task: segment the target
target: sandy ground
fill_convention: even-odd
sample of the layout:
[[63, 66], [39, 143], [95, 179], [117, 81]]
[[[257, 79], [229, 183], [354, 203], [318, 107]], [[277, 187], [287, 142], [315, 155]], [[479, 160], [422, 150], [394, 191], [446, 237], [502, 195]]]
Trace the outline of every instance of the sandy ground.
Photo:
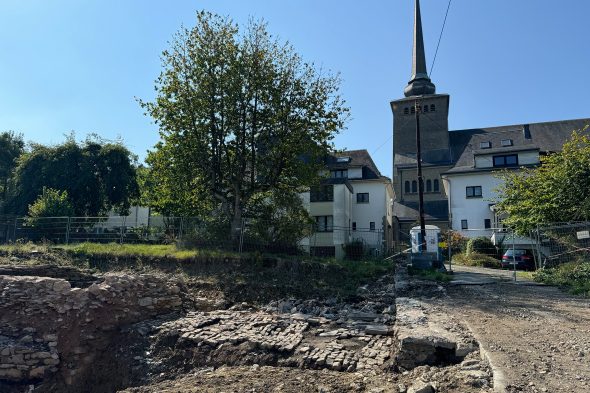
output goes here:
[[590, 392], [590, 300], [567, 294], [554, 287], [542, 286], [519, 278], [515, 283], [511, 273], [488, 269], [454, 266], [456, 282], [446, 287], [447, 297], [432, 299], [433, 305], [457, 316], [469, 326], [489, 356], [495, 369], [496, 388], [504, 388], [508, 392]]

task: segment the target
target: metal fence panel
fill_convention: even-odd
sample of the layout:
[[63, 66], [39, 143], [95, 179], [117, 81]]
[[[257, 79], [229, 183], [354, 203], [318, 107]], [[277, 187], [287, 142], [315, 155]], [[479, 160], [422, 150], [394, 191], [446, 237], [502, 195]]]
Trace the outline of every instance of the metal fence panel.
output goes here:
[[586, 261], [590, 260], [590, 222], [577, 222], [575, 223], [562, 223], [543, 226], [540, 226], [535, 232], [539, 247], [539, 253], [543, 255], [543, 265], [546, 267], [553, 267], [567, 262]]
[[167, 244], [176, 243], [185, 247], [196, 247], [250, 252], [257, 251], [264, 253], [309, 254], [326, 256], [343, 255], [347, 244], [353, 243], [361, 244], [364, 255], [382, 256], [388, 253], [384, 231], [367, 228], [348, 228], [332, 227], [319, 229], [312, 225], [292, 227], [282, 227], [275, 222], [267, 222], [245, 218], [233, 236], [230, 232], [230, 223], [210, 218], [152, 216], [146, 222], [140, 223], [122, 216], [110, 216], [108, 217], [56, 217], [32, 218], [24, 217], [0, 219], [0, 242], [48, 242], [56, 244], [65, 244], [86, 242], [109, 243], [136, 243]]

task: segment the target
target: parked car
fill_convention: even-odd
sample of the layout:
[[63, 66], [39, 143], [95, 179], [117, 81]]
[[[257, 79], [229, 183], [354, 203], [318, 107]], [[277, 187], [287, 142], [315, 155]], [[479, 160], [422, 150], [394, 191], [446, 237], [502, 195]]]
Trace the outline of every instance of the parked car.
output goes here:
[[508, 249], [504, 254], [502, 258], [501, 264], [502, 268], [506, 268], [513, 269], [515, 263], [517, 269], [526, 270], [534, 270], [535, 266], [534, 257], [531, 251], [527, 249]]

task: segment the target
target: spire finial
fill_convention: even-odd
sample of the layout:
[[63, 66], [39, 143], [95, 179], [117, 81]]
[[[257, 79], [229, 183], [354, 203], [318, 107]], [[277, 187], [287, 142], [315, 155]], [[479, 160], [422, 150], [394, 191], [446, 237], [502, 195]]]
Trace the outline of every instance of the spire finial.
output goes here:
[[415, 0], [415, 14], [414, 29], [413, 46], [412, 69], [412, 77], [404, 91], [405, 97], [429, 94], [435, 94], [435, 86], [431, 81], [427, 72], [426, 62], [423, 39], [422, 26], [419, 0]]

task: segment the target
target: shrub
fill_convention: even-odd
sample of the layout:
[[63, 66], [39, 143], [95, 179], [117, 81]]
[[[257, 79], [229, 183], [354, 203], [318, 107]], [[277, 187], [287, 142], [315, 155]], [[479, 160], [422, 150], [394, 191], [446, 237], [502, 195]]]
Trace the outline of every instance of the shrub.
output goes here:
[[364, 246], [362, 241], [360, 240], [355, 240], [345, 245], [345, 250], [346, 258], [348, 259], [355, 260], [359, 260], [363, 257], [364, 253]]
[[473, 252], [467, 255], [465, 254], [458, 254], [453, 257], [453, 263], [469, 266], [474, 266], [490, 268], [501, 268], [501, 264], [500, 261], [488, 255], [483, 254], [475, 252]]
[[535, 281], [542, 282], [551, 285], [555, 285], [565, 287], [575, 294], [581, 294], [586, 296], [590, 296], [590, 262], [583, 262], [578, 261], [574, 262], [565, 263], [554, 268], [546, 269], [542, 269], [534, 273], [533, 277]]
[[441, 233], [441, 241], [447, 243], [447, 245], [451, 247], [452, 254], [456, 254], [463, 253], [465, 250], [466, 245], [468, 241], [467, 237], [462, 236], [460, 232], [454, 231], [445, 231]]
[[474, 253], [484, 254], [490, 256], [495, 256], [497, 253], [496, 249], [494, 245], [490, 239], [486, 237], [478, 237], [468, 240], [467, 247], [466, 251], [467, 255]]

